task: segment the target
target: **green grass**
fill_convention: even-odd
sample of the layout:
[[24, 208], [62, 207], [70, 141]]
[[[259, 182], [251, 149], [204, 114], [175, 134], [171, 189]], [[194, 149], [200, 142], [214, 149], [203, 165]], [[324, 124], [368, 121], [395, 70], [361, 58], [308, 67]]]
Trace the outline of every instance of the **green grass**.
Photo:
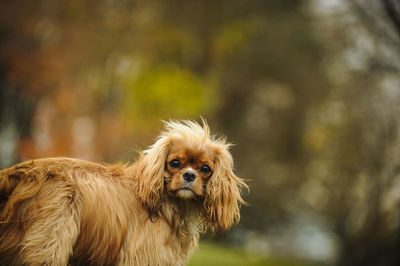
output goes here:
[[208, 242], [201, 242], [199, 248], [192, 256], [189, 262], [188, 266], [250, 266], [317, 266], [318, 264], [301, 260], [290, 258], [266, 257], [254, 254], [249, 253], [237, 248], [233, 248], [220, 245]]

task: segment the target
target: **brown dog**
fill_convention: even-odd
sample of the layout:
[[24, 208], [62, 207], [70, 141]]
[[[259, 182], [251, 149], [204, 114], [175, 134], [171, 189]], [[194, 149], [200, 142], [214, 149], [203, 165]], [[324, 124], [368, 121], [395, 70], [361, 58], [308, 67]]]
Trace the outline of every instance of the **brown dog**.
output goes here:
[[154, 144], [140, 156], [139, 160], [132, 165], [102, 165], [76, 159], [58, 158], [42, 159], [25, 162], [4, 170], [0, 171], [0, 265], [78, 265], [82, 264], [101, 265], [184, 265], [198, 243], [199, 233], [208, 230], [213, 232], [226, 230], [240, 219], [239, 206], [244, 202], [240, 195], [240, 189], [248, 186], [232, 172], [233, 162], [225, 140], [210, 136], [209, 129], [205, 122], [203, 127], [192, 121], [166, 123], [166, 128]]

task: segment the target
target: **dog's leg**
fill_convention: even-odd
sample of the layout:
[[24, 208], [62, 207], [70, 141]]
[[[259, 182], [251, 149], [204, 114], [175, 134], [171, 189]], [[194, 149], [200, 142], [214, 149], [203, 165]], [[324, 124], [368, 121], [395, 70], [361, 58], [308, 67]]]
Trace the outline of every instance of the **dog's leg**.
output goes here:
[[57, 194], [57, 197], [40, 201], [38, 203], [43, 203], [43, 207], [38, 208], [33, 214], [34, 219], [29, 226], [21, 245], [21, 256], [20, 260], [23, 264], [30, 265], [54, 265], [59, 266], [68, 264], [68, 260], [72, 253], [75, 242], [79, 233], [79, 216], [69, 199], [60, 197]]

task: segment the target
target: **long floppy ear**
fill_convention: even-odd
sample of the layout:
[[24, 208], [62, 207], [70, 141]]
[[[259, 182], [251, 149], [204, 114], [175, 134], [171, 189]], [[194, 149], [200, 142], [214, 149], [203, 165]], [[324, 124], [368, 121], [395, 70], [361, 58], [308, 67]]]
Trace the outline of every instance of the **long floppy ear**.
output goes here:
[[136, 192], [138, 197], [142, 202], [142, 203], [148, 210], [150, 219], [156, 219], [159, 215], [164, 189], [164, 173], [165, 163], [169, 150], [170, 144], [170, 140], [167, 136], [163, 135], [148, 149], [144, 151], [139, 160], [136, 179], [137, 180], [136, 187]]
[[228, 145], [220, 145], [217, 149], [217, 154], [215, 160], [214, 171], [207, 184], [204, 204], [206, 215], [206, 222], [207, 226], [212, 232], [221, 231], [225, 231], [240, 220], [240, 205], [245, 203], [240, 194], [242, 188], [248, 188], [248, 187], [241, 178], [237, 177], [232, 171], [233, 165], [232, 157], [228, 150]]

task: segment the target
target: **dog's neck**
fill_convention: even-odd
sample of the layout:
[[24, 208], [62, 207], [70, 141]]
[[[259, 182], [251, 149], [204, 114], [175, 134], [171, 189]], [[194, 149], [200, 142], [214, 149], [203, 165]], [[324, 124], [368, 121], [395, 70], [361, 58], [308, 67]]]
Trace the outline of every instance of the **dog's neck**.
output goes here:
[[163, 220], [167, 223], [170, 228], [170, 234], [168, 242], [174, 238], [178, 239], [182, 249], [188, 249], [187, 252], [189, 252], [190, 247], [197, 244], [202, 227], [201, 216], [200, 214], [201, 210], [200, 202], [198, 202], [173, 198], [169, 198], [162, 204], [160, 213], [160, 217], [157, 219]]
[[160, 218], [164, 219], [171, 227], [177, 229], [180, 227], [191, 226], [195, 225], [196, 226], [201, 222], [202, 204], [200, 201], [191, 200], [168, 197], [161, 205]]

